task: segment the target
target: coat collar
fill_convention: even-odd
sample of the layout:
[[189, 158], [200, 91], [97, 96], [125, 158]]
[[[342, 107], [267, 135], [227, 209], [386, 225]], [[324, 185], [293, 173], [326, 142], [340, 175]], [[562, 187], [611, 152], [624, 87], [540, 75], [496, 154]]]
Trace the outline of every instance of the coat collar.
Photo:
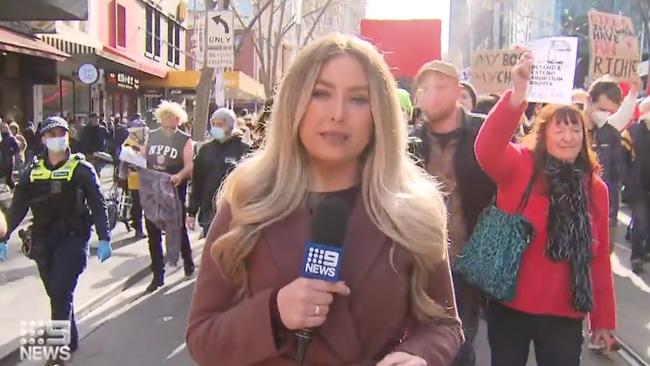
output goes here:
[[[362, 197], [358, 196], [351, 210], [347, 232], [343, 242], [344, 252], [341, 277], [351, 289], [351, 297], [354, 297], [355, 290], [364, 283], [365, 276], [380, 252], [383, 246], [389, 244], [387, 237], [374, 225], [366, 212]], [[276, 266], [279, 276], [283, 283], [288, 283], [294, 280], [300, 273], [300, 265], [303, 259], [304, 244], [309, 238], [309, 227], [311, 216], [307, 208], [299, 208], [286, 218], [268, 228], [263, 235], [263, 242], [267, 245]], [[350, 310], [350, 298], [337, 295], [326, 321], [319, 329], [318, 333], [328, 345], [331, 350], [336, 353], [347, 363], [351, 363], [363, 357], [363, 346], [357, 336], [353, 317]]]

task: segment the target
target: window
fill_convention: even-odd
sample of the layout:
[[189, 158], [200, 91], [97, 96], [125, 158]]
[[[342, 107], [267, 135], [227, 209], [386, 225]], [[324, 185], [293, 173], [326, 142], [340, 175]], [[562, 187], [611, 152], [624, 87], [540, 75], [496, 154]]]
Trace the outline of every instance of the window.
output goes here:
[[146, 8], [146, 42], [145, 40], [146, 48], [146, 55], [153, 55], [153, 21], [154, 11], [151, 6], [147, 5]]
[[181, 61], [181, 55], [180, 50], [182, 46], [181, 39], [181, 26], [177, 24], [175, 28], [175, 47], [174, 51], [175, 55], [175, 66], [180, 66]]
[[175, 67], [180, 66], [181, 48], [181, 26], [171, 19], [167, 19], [168, 24], [167, 41], [167, 65]]
[[147, 4], [145, 7], [146, 9], [146, 20], [145, 18], [146, 28], [145, 41], [146, 49], [145, 56], [158, 60], [161, 54], [162, 41], [161, 34], [162, 36], [161, 23], [161, 13], [152, 6]]
[[167, 60], [169, 65], [173, 65], [174, 63], [174, 53], [175, 43], [174, 32], [175, 26], [174, 22], [170, 19], [168, 19], [167, 24], [168, 22], [167, 45]]
[[116, 37], [117, 41], [117, 45], [121, 47], [126, 47], [126, 8], [121, 5], [117, 5], [117, 26], [116, 30], [117, 34]]
[[159, 58], [161, 54], [161, 40], [162, 42], [161, 33], [162, 35], [161, 28], [161, 16], [160, 12], [156, 11], [154, 13], [154, 26], [155, 24], [154, 38], [153, 43], [154, 41], [154, 58]]

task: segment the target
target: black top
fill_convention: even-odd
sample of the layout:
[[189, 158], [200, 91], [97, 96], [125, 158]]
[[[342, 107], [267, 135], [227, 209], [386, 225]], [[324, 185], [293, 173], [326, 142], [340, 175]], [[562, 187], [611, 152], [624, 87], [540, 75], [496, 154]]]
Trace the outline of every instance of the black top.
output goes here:
[[149, 134], [147, 145], [147, 166], [148, 168], [172, 174], [177, 174], [182, 170], [184, 165], [183, 160], [183, 154], [185, 146], [190, 136], [181, 130], [177, 129], [173, 135], [167, 136], [160, 127]]
[[195, 216], [200, 208], [201, 212], [200, 222], [206, 222], [212, 218], [214, 212], [213, 207], [214, 198], [222, 183], [229, 173], [233, 170], [244, 155], [248, 153], [250, 146], [243, 142], [238, 135], [222, 143], [216, 140], [211, 141], [201, 146], [196, 157], [195, 156], [192, 177], [192, 187], [188, 211], [189, 216]]

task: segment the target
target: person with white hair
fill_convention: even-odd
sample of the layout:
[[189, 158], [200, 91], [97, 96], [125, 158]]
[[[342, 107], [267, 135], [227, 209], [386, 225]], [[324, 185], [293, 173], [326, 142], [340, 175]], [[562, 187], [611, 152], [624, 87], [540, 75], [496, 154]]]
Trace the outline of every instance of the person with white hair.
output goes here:
[[242, 134], [236, 126], [237, 118], [232, 109], [220, 108], [213, 113], [210, 119], [210, 134], [213, 140], [201, 146], [195, 159], [192, 176], [192, 187], [188, 211], [187, 225], [191, 230], [195, 229], [198, 214], [198, 222], [203, 231], [202, 236], [206, 235], [215, 211], [214, 198], [226, 176], [234, 169], [243, 156], [248, 153], [250, 146], [243, 141]]
[[[189, 120], [187, 114], [180, 104], [168, 101], [162, 101], [155, 112], [156, 120], [160, 123], [161, 127], [150, 132], [145, 149], [147, 168], [171, 174], [170, 181], [177, 189], [181, 205], [184, 209], [187, 187], [187, 181], [190, 177], [193, 169], [193, 146], [190, 136], [179, 129], [179, 125]], [[153, 280], [146, 290], [151, 292], [164, 285], [164, 265], [161, 229], [148, 219], [145, 213], [145, 226], [147, 231], [153, 276]], [[193, 262], [191, 248], [185, 224], [185, 213], [183, 209], [182, 216], [181, 238], [180, 249], [184, 265], [185, 275], [189, 277], [193, 274], [195, 267]]]

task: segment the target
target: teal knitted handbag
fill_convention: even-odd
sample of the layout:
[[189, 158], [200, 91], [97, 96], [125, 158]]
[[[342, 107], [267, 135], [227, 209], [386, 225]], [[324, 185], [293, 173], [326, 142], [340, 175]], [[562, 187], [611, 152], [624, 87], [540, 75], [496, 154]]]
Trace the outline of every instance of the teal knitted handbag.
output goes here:
[[516, 214], [507, 213], [496, 207], [495, 200], [480, 215], [473, 233], [460, 255], [453, 269], [462, 275], [471, 284], [482, 290], [492, 299], [500, 301], [509, 301], [514, 298], [522, 254], [527, 247], [532, 237], [534, 231], [532, 226], [521, 214], [529, 198], [533, 184], [529, 184], [520, 204]]

